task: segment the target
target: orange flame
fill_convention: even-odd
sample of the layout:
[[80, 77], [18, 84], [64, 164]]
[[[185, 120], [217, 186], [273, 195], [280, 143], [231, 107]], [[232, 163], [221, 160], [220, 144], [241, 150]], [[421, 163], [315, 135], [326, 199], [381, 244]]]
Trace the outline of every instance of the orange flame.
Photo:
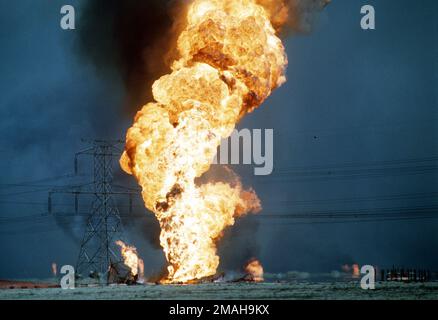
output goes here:
[[51, 264], [51, 268], [53, 276], [55, 276], [56, 278], [57, 274], [57, 264], [58, 263], [54, 262]]
[[140, 257], [138, 260], [138, 278], [137, 282], [139, 283], [143, 283], [145, 282], [144, 271], [144, 262]]
[[136, 276], [138, 273], [139, 267], [139, 260], [136, 248], [135, 247], [126, 245], [123, 241], [118, 240], [116, 243], [121, 249], [121, 254], [123, 258], [124, 262], [125, 265], [130, 269], [133, 276]]
[[263, 267], [259, 261], [255, 259], [254, 259], [250, 261], [245, 268], [246, 273], [250, 276], [252, 281], [254, 281], [259, 282], [264, 281], [264, 276], [263, 278], [264, 272]]
[[360, 268], [358, 264], [353, 264], [352, 267], [352, 271], [353, 277], [357, 278], [358, 277], [360, 276]]
[[287, 60], [284, 48], [270, 20], [271, 14], [255, 0], [194, 0], [189, 3], [185, 26], [176, 42], [180, 58], [172, 63], [172, 73], [162, 77], [153, 84], [153, 95], [156, 102], [149, 103], [137, 113], [134, 124], [127, 132], [125, 151], [120, 161], [122, 169], [135, 176], [142, 188], [142, 194], [146, 207], [154, 213], [161, 226], [160, 242], [168, 262], [168, 277], [163, 282], [185, 282], [214, 275], [219, 264], [216, 243], [225, 227], [233, 225], [236, 217], [260, 210], [260, 201], [252, 190], [245, 191], [238, 180], [232, 183], [217, 182], [197, 185], [195, 179], [208, 171], [222, 138], [230, 136], [238, 121], [247, 113], [255, 109], [271, 94], [272, 90], [284, 83]]

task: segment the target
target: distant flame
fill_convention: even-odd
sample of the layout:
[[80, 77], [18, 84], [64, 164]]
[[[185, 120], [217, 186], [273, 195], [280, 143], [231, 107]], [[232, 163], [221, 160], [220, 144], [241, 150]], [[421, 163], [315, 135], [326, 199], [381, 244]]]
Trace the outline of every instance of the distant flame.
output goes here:
[[357, 264], [348, 265], [350, 264], [345, 264], [341, 266], [341, 269], [343, 272], [351, 274], [353, 278], [356, 278], [360, 276], [360, 266]]
[[245, 272], [250, 276], [252, 281], [254, 281], [259, 282], [264, 281], [264, 272], [263, 267], [259, 261], [255, 259], [249, 262], [245, 268]]
[[139, 283], [143, 283], [145, 282], [144, 271], [144, 262], [140, 257], [138, 260], [138, 278], [137, 282]]
[[51, 264], [51, 268], [53, 276], [55, 276], [56, 278], [57, 274], [57, 266], [56, 262], [54, 262]]
[[[154, 213], [161, 227], [160, 242], [168, 262], [168, 277], [163, 282], [185, 282], [214, 275], [219, 264], [216, 243], [225, 228], [234, 224], [235, 218], [250, 212], [260, 211], [260, 201], [252, 189], [245, 191], [238, 179], [231, 183], [218, 182], [198, 185], [194, 180], [208, 171], [222, 138], [228, 138], [239, 120], [247, 113], [258, 107], [274, 90], [285, 82], [285, 71], [287, 60], [282, 42], [277, 36], [278, 22], [275, 30], [270, 20], [273, 14], [256, 0], [192, 0], [188, 8], [185, 27], [180, 34], [177, 43], [179, 58], [173, 62], [171, 73], [160, 78], [152, 86], [155, 101], [146, 105], [137, 113], [134, 124], [127, 132], [125, 151], [120, 161], [122, 169], [135, 176], [142, 188], [142, 194], [146, 207]], [[269, 3], [280, 2], [284, 0], [273, 0]]]
[[121, 249], [121, 254], [124, 261], [124, 264], [130, 269], [133, 276], [135, 276], [138, 274], [139, 266], [139, 260], [136, 248], [135, 247], [126, 245], [123, 241], [118, 240], [116, 243]]
[[357, 277], [356, 278], [360, 276], [360, 269], [358, 264], [353, 264], [352, 267], [352, 271], [353, 277]]
[[345, 264], [341, 266], [341, 270], [346, 273], [350, 273], [352, 268], [349, 266], [351, 265]]

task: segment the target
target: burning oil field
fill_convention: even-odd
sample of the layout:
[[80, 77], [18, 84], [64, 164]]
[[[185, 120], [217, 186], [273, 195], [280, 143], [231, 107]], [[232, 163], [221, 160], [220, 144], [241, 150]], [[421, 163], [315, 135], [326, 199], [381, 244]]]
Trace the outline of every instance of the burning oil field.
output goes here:
[[[295, 0], [82, 0], [75, 4], [47, 3], [35, 9], [32, 4], [1, 3], [0, 38], [3, 42], [0, 108], [4, 181], [0, 186], [0, 248], [6, 258], [0, 264], [0, 299], [116, 299], [121, 300], [168, 299], [335, 299], [438, 299], [437, 227], [438, 153], [436, 146], [437, 21], [430, 12], [438, 12], [435, 1], [423, 7], [406, 0], [376, 5], [365, 1]], [[32, 7], [36, 13], [23, 23], [20, 16]]]

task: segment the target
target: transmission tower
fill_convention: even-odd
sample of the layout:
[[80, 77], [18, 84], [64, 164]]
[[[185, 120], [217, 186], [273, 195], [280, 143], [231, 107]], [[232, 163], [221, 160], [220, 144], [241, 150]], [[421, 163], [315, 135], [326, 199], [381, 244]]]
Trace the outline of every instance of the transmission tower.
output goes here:
[[78, 159], [83, 156], [88, 156], [93, 158], [93, 180], [84, 190], [83, 186], [70, 188], [64, 188], [51, 191], [49, 195], [49, 213], [51, 210], [52, 202], [51, 198], [53, 193], [58, 193], [71, 194], [75, 196], [75, 206], [76, 214], [78, 211], [78, 197], [82, 195], [91, 195], [93, 198], [89, 214], [86, 221], [86, 229], [81, 242], [79, 255], [75, 270], [79, 281], [89, 277], [94, 278], [101, 283], [108, 284], [108, 275], [111, 266], [117, 265], [122, 262], [119, 254], [120, 249], [114, 242], [123, 239], [123, 233], [119, 211], [115, 203], [113, 196], [118, 195], [125, 195], [129, 196], [130, 204], [130, 213], [132, 210], [132, 198], [134, 195], [138, 196], [139, 192], [131, 189], [118, 186], [117, 188], [127, 191], [113, 191], [113, 163], [115, 158], [119, 160], [122, 150], [118, 147], [124, 142], [120, 141], [94, 140], [90, 141], [82, 140], [90, 145], [89, 147], [75, 154], [75, 172], [77, 175], [78, 169]]

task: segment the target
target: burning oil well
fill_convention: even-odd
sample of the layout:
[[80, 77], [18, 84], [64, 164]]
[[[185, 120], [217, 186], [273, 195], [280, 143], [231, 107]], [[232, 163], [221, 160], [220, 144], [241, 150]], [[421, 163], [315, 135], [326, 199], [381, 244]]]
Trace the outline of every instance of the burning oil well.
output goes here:
[[[193, 0], [168, 2], [178, 9], [173, 26], [165, 25], [167, 35], [172, 32], [167, 44], [163, 45], [163, 38], [159, 42], [162, 48], [173, 48], [167, 73], [153, 82], [151, 101], [142, 107], [135, 117], [134, 123], [127, 133], [125, 150], [120, 160], [120, 164], [124, 171], [134, 176], [140, 186], [146, 208], [153, 212], [160, 225], [160, 243], [167, 261], [167, 275], [161, 279], [160, 283], [188, 283], [218, 278], [217, 271], [220, 262], [216, 245], [225, 228], [234, 225], [235, 219], [262, 210], [260, 201], [253, 188], [245, 188], [237, 176], [231, 181], [199, 183], [194, 181], [208, 171], [222, 139], [229, 137], [239, 121], [247, 114], [259, 107], [272, 92], [286, 81], [285, 73], [288, 61], [280, 34], [291, 27], [297, 29], [308, 13], [314, 9], [323, 7], [328, 0]], [[262, 265], [253, 261], [247, 267], [250, 281], [259, 281], [263, 279]], [[123, 254], [123, 245], [122, 254], [132, 277], [136, 276], [131, 264], [133, 260]], [[151, 53], [147, 65], [162, 64], [162, 61], [149, 61], [163, 58]], [[145, 81], [143, 90], [147, 93], [149, 81]], [[145, 53], [155, 51], [152, 44]]]
[[[274, 90], [285, 82], [287, 59], [283, 45], [271, 21], [270, 7], [266, 7], [254, 0], [195, 0], [189, 4], [184, 28], [180, 32], [177, 42], [179, 58], [172, 62], [172, 72], [158, 79], [152, 86], [155, 101], [147, 104], [136, 115], [134, 124], [128, 131], [126, 139], [126, 149], [120, 161], [122, 167], [126, 172], [135, 176], [142, 189], [142, 194], [146, 207], [154, 213], [161, 226], [160, 242], [168, 262], [168, 275], [164, 282], [186, 282], [215, 275], [220, 260], [216, 253], [216, 243], [225, 228], [234, 224], [235, 218], [260, 210], [260, 201], [252, 189], [245, 190], [238, 178], [232, 183], [221, 182], [197, 185], [194, 180], [208, 170], [222, 139], [229, 136], [239, 120], [259, 106]], [[281, 22], [276, 27], [281, 28]]]

